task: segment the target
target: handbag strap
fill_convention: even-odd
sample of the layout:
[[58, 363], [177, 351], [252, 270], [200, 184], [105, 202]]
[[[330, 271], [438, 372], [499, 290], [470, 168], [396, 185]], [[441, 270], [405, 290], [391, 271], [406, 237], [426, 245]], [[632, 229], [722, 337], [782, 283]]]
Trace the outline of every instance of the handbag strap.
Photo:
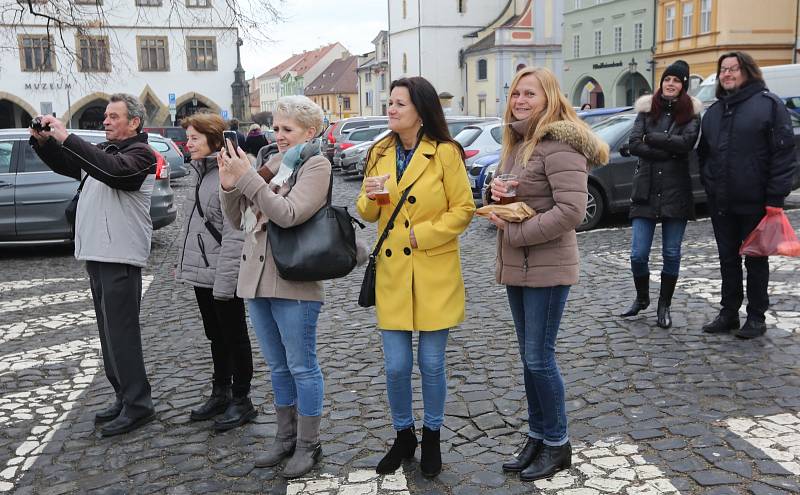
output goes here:
[[89, 176], [89, 174], [87, 173], [80, 182], [79, 187], [78, 187], [76, 192], [79, 193], [80, 193], [85, 183]]
[[195, 203], [197, 211], [200, 217], [203, 221], [206, 228], [215, 240], [221, 245], [222, 235], [219, 231], [204, 215], [201, 204], [199, 194], [200, 185], [205, 175], [204, 173], [203, 175], [199, 177], [195, 187], [195, 197], [196, 201]]
[[379, 252], [383, 243], [388, 236], [389, 230], [396, 218], [411, 189], [410, 185], [403, 193], [400, 199], [390, 217], [388, 222], [381, 235], [373, 251], [370, 256], [371, 259], [375, 259]]

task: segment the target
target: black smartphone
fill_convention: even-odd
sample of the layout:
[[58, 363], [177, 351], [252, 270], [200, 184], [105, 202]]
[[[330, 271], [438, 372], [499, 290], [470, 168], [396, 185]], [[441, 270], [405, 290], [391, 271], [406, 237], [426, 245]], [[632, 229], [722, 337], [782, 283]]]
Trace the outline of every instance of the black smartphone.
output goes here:
[[236, 131], [228, 130], [223, 132], [224, 141], [225, 140], [230, 141], [232, 145], [234, 150], [238, 147], [238, 139]]

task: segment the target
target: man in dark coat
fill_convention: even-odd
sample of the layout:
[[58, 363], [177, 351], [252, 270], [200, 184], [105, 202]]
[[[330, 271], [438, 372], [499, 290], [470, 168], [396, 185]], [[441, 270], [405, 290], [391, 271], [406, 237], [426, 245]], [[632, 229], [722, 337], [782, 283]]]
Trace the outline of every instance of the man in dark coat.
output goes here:
[[741, 260], [739, 249], [743, 241], [762, 219], [770, 207], [779, 212], [791, 188], [793, 175], [797, 166], [793, 131], [788, 111], [781, 99], [766, 88], [761, 71], [752, 57], [745, 52], [729, 52], [718, 59], [716, 101], [708, 110], [703, 118], [699, 154], [702, 181], [707, 192], [713, 227], [719, 253], [722, 282], [721, 310], [717, 318], [702, 328], [706, 333], [723, 333], [734, 330], [737, 337], [748, 339], [762, 335], [766, 332], [765, 313], [769, 306], [768, 290], [769, 268], [767, 257], [744, 257], [747, 273], [747, 320], [740, 330], [739, 310], [744, 296]]

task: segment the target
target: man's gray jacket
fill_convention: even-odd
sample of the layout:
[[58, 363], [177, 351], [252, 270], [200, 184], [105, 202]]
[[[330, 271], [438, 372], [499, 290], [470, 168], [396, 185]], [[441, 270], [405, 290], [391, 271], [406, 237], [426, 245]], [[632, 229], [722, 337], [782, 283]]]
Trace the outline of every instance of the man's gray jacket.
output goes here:
[[152, 232], [150, 212], [150, 199], [154, 187], [156, 162], [155, 155], [147, 143], [147, 133], [141, 133], [122, 141], [108, 141], [96, 146], [71, 133], [61, 145], [51, 137], [41, 146], [31, 137], [31, 143], [35, 151], [48, 166], [57, 173], [78, 179], [87, 174], [78, 202], [75, 231], [75, 257], [80, 260], [127, 264], [144, 268], [149, 257]]

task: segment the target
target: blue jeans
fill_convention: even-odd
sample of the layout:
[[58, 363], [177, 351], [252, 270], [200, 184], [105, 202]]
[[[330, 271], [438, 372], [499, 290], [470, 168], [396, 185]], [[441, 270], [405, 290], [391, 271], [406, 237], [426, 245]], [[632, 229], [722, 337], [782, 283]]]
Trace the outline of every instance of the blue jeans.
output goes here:
[[[394, 428], [398, 431], [413, 427], [411, 376], [413, 364], [412, 331], [382, 330], [382, 334], [387, 390]], [[435, 331], [419, 331], [418, 364], [421, 376], [424, 411], [424, 426], [431, 430], [438, 431], [443, 423], [447, 388], [445, 369], [445, 352], [449, 329]]]
[[529, 437], [542, 439], [545, 445], [558, 446], [566, 444], [569, 440], [568, 436], [565, 397], [565, 386], [556, 359], [555, 351], [557, 334], [570, 287], [560, 286], [539, 288], [507, 286], [507, 293], [515, 327], [524, 370], [524, 382], [528, 405]]
[[250, 318], [261, 348], [262, 353], [270, 368], [275, 405], [282, 406], [297, 405], [298, 413], [303, 416], [320, 416], [322, 411], [324, 388], [323, 376], [317, 360], [316, 347], [316, 326], [322, 303], [318, 301], [304, 301], [275, 298], [255, 298], [247, 300]]
[[[656, 225], [656, 220], [636, 217], [632, 219], [631, 269], [634, 277], [649, 276], [649, 257]], [[663, 273], [675, 276], [679, 275], [681, 255], [681, 245], [687, 223], [686, 219], [676, 219], [666, 218], [661, 221], [662, 227], [662, 241]]]

